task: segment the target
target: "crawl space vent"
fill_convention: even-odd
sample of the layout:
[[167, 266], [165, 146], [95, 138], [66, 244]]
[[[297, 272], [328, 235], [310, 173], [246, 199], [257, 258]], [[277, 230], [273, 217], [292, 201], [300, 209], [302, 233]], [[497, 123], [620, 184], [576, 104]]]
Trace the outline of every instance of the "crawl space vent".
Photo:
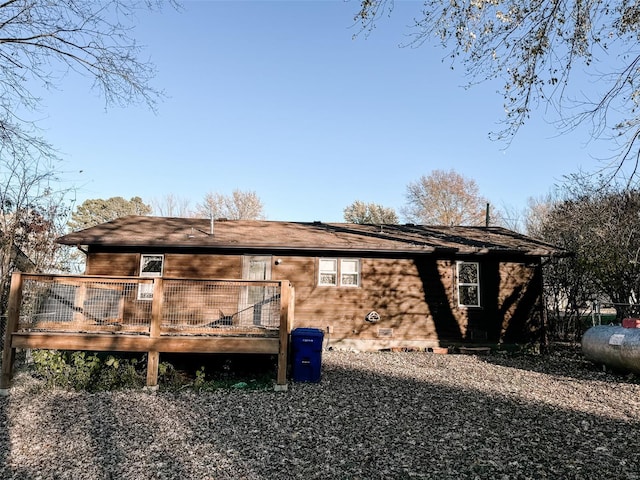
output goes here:
[[378, 337], [393, 337], [393, 329], [391, 328], [379, 328], [378, 331]]

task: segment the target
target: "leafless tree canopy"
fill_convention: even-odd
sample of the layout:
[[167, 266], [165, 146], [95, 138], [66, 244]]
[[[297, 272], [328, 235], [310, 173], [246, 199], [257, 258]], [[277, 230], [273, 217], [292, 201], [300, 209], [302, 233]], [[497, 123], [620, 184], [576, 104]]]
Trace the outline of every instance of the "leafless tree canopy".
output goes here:
[[479, 189], [475, 181], [464, 177], [454, 171], [434, 170], [430, 175], [421, 177], [418, 181], [409, 183], [407, 187], [407, 203], [402, 212], [409, 222], [431, 225], [461, 225], [480, 226], [485, 225], [487, 200], [479, 194]]
[[[560, 195], [549, 203], [541, 202], [536, 211], [534, 234], [544, 240], [572, 252], [573, 256], [549, 263], [545, 273], [547, 297], [557, 311], [553, 318], [566, 323], [572, 319], [579, 319], [594, 299], [615, 303], [619, 319], [631, 313], [627, 304], [639, 302], [640, 280], [640, 190], [612, 183], [607, 177], [597, 178], [574, 175], [568, 181]], [[581, 336], [580, 324], [576, 324], [574, 333], [564, 324], [564, 330]]]
[[527, 203], [526, 214], [524, 221], [524, 228], [526, 234], [535, 238], [543, 238], [545, 223], [547, 221], [554, 206], [559, 200], [559, 199], [550, 194], [536, 198], [529, 198]]
[[173, 194], [168, 194], [160, 198], [153, 199], [151, 203], [152, 203], [153, 214], [159, 216], [189, 218], [195, 215], [190, 206], [190, 200], [186, 198], [180, 197]]
[[58, 268], [58, 247], [54, 240], [63, 233], [64, 221], [67, 217], [67, 210], [62, 200], [66, 192], [54, 190], [52, 186], [57, 184], [54, 165], [45, 160], [28, 157], [15, 157], [0, 146], [0, 311], [4, 311], [6, 297], [12, 272], [17, 269], [23, 271], [52, 271]]
[[373, 224], [377, 225], [388, 224], [398, 224], [399, 222], [398, 217], [394, 209], [385, 207], [374, 203], [366, 203], [358, 200], [353, 203], [344, 209], [344, 220], [347, 222], [361, 224]]
[[[591, 123], [593, 136], [610, 135], [622, 142], [620, 162], [631, 157], [637, 163], [640, 145], [640, 119], [638, 112], [640, 97], [640, 50], [638, 46], [640, 35], [640, 8], [636, 1], [618, 0], [613, 2], [556, 0], [551, 1], [509, 0], [423, 0], [421, 10], [416, 9], [416, 17], [408, 44], [418, 46], [430, 41], [439, 41], [448, 51], [452, 63], [462, 62], [473, 83], [489, 79], [498, 79], [504, 82], [502, 91], [506, 115], [505, 129], [495, 134], [503, 138], [513, 135], [528, 119], [533, 109], [547, 101], [558, 114], [560, 127], [569, 129], [584, 121]], [[366, 33], [372, 29], [379, 18], [393, 11], [394, 0], [363, 0], [355, 17]], [[586, 71], [593, 77], [588, 79], [592, 92], [584, 91], [584, 84], [574, 85], [576, 74], [584, 76]]]
[[265, 218], [263, 205], [257, 194], [252, 191], [243, 191], [236, 189], [229, 195], [211, 192], [206, 195], [204, 201], [197, 206], [197, 215], [206, 218], [225, 218], [231, 220], [256, 220]]
[[107, 105], [128, 105], [133, 102], [144, 102], [152, 108], [161, 94], [149, 85], [155, 71], [151, 64], [138, 58], [141, 51], [132, 36], [135, 17], [139, 11], [157, 9], [163, 2], [159, 0], [8, 0], [0, 3], [0, 129], [0, 295], [5, 295], [13, 268], [25, 268], [16, 265], [16, 259], [27, 259], [28, 268], [51, 271], [59, 268], [60, 251], [53, 240], [63, 232], [68, 215], [64, 200], [65, 191], [58, 188], [55, 149], [40, 135], [36, 121], [42, 105], [38, 90], [60, 88], [66, 75], [75, 74], [86, 77], [91, 87], [101, 94]]
[[49, 144], [38, 135], [32, 113], [40, 107], [41, 101], [33, 91], [34, 85], [55, 88], [59, 87], [64, 77], [71, 72], [87, 77], [93, 88], [100, 92], [108, 105], [127, 105], [133, 102], [142, 101], [153, 107], [159, 94], [149, 83], [155, 71], [151, 64], [138, 58], [141, 48], [132, 37], [133, 20], [138, 10], [158, 8], [161, 0], [48, 0], [8, 0], [0, 4], [0, 119], [0, 140], [4, 146], [23, 153], [28, 149], [34, 149], [42, 154], [51, 154], [52, 150]]

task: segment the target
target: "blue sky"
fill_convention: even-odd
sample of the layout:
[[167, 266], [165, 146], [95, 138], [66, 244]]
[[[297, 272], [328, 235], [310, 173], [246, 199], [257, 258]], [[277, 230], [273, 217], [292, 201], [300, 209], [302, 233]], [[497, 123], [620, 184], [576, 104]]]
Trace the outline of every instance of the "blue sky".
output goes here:
[[406, 184], [436, 169], [452, 169], [478, 183], [481, 193], [498, 208], [522, 208], [529, 197], [543, 195], [566, 174], [595, 167], [598, 144], [590, 143], [588, 126], [561, 136], [540, 111], [509, 145], [489, 140], [488, 133], [498, 129], [504, 113], [498, 83], [484, 83], [467, 90], [462, 65], [451, 71], [440, 46], [424, 44], [421, 48], [399, 48], [406, 38], [411, 17], [420, 12], [420, 2], [397, 2], [392, 17], [382, 19], [371, 35], [352, 38], [358, 30], [352, 19], [358, 2], [327, 1], [186, 1], [181, 12], [166, 7], [162, 12], [142, 15], [134, 34], [159, 72], [152, 85], [167, 93], [155, 114], [143, 106], [104, 109], [104, 101], [90, 91], [88, 80], [69, 76], [58, 91], [49, 92], [44, 99], [43, 135], [61, 152], [66, 181], [75, 184], [77, 204], [86, 199], [141, 196], [146, 202], [171, 194], [198, 204], [208, 191], [229, 194], [235, 189], [255, 191], [263, 202], [268, 220], [342, 221], [343, 209], [357, 199], [399, 209], [405, 203]]

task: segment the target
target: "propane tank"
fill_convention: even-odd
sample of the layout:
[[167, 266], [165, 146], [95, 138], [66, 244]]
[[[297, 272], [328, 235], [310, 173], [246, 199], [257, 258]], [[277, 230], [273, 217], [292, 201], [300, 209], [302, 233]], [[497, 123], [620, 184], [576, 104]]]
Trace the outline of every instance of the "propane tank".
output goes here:
[[616, 369], [640, 373], [640, 328], [625, 328], [621, 326], [607, 325], [598, 325], [588, 329], [583, 336], [582, 341], [582, 350], [585, 357], [592, 362]]

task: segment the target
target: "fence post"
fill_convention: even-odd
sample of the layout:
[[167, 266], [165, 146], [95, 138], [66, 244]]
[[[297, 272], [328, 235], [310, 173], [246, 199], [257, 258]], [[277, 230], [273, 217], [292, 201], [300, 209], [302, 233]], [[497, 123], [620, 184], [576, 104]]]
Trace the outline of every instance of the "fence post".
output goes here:
[[[163, 290], [163, 282], [162, 278], [153, 278], [153, 293], [150, 328], [150, 340], [158, 339], [160, 336], [163, 302], [164, 297]], [[158, 383], [159, 351], [155, 349], [148, 351], [147, 366], [147, 387], [156, 388]]]
[[6, 322], [4, 345], [2, 355], [2, 368], [0, 378], [0, 394], [6, 395], [10, 386], [13, 373], [13, 368], [15, 360], [15, 348], [12, 347], [12, 335], [17, 329], [19, 321], [20, 307], [22, 299], [22, 276], [20, 272], [14, 272], [12, 275], [8, 306], [7, 324]]
[[280, 281], [280, 314], [279, 337], [278, 369], [277, 374], [277, 382], [275, 388], [276, 391], [286, 391], [288, 387], [287, 382], [288, 353], [289, 343], [289, 336], [293, 319], [293, 301], [292, 288], [289, 281]]

